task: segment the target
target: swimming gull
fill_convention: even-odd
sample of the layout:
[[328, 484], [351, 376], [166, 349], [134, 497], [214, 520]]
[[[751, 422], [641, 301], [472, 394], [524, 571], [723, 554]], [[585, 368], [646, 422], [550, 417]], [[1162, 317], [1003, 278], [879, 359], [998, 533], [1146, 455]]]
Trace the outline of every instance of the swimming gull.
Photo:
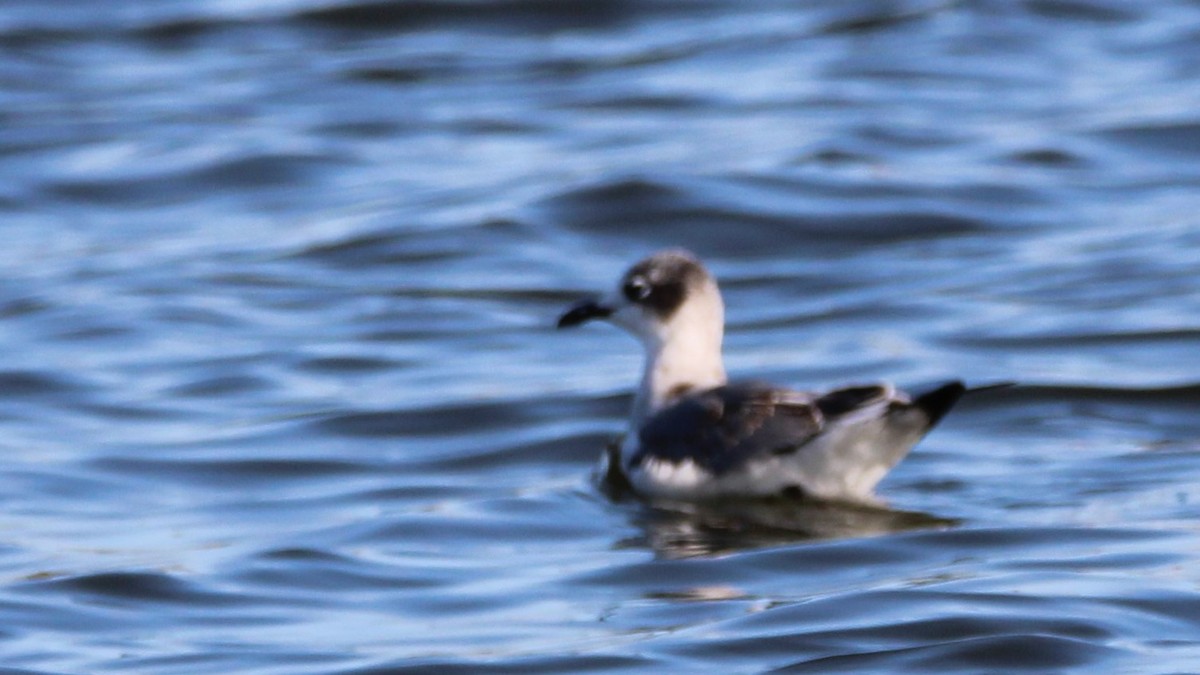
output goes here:
[[611, 295], [579, 301], [559, 318], [558, 328], [573, 327], [594, 319], [605, 319], [639, 338], [646, 352], [644, 371], [633, 405], [629, 431], [611, 461], [636, 491], [646, 497], [685, 500], [746, 496], [796, 495], [827, 500], [871, 502], [873, 488], [948, 411], [967, 389], [956, 380], [914, 397], [885, 384], [853, 386], [820, 393], [794, 391], [759, 382], [728, 383], [721, 354], [724, 326], [724, 307], [716, 281], [693, 254], [678, 249], [659, 252], [631, 266]]

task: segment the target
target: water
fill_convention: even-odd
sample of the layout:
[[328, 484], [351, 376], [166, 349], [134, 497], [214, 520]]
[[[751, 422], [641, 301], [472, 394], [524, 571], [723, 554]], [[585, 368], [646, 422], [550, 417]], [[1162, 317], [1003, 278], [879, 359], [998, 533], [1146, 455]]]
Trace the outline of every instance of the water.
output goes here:
[[[975, 670], [1178, 672], [1200, 668], [1200, 349], [1200, 113], [1200, 5], [1186, 0], [763, 2], [608, 0], [600, 2], [299, 0], [9, 3], [0, 8], [0, 574], [0, 663], [16, 672], [367, 673], [406, 670], [529, 672]], [[882, 378], [910, 385], [958, 375], [974, 382], [1018, 380], [1020, 387], [967, 400], [881, 485], [886, 511], [776, 504], [673, 510], [605, 496], [590, 475], [603, 444], [620, 429], [640, 360], [634, 343], [601, 325], [559, 335], [551, 327], [560, 309], [583, 293], [607, 287], [631, 260], [668, 244], [695, 249], [721, 278], [728, 307], [730, 372], [809, 388]]]

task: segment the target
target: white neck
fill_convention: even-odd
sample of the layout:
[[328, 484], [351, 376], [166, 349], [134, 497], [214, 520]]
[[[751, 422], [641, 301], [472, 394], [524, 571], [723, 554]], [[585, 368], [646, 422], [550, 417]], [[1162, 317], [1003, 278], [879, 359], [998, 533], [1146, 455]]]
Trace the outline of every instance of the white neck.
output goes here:
[[686, 393], [703, 390], [722, 385], [727, 381], [721, 351], [723, 336], [723, 313], [720, 301], [688, 304], [669, 323], [651, 335], [642, 335], [646, 356], [641, 386], [635, 398], [631, 422], [633, 429], [638, 429], [645, 420]]

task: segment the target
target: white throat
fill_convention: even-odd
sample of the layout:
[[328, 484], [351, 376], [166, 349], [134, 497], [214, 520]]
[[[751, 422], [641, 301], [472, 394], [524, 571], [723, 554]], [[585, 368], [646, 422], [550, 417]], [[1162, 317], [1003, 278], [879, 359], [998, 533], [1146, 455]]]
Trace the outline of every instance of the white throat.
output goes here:
[[655, 325], [637, 332], [644, 345], [646, 356], [641, 384], [634, 402], [631, 423], [635, 431], [649, 417], [689, 392], [706, 390], [726, 383], [726, 375], [723, 364], [722, 347], [724, 323], [723, 306], [717, 288], [713, 285], [680, 307], [667, 323]]

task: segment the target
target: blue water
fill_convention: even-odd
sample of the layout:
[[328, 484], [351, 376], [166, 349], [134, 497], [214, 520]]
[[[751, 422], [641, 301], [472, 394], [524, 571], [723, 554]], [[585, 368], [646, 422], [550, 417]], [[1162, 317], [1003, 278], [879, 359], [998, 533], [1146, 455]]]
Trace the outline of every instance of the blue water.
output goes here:
[[[1189, 0], [864, 1], [220, 0], [8, 2], [0, 12], [0, 664], [17, 672], [266, 673], [796, 671], [1186, 672], [1200, 669], [1200, 8]], [[628, 263], [664, 245], [693, 248], [720, 278], [728, 307], [727, 362], [732, 374], [812, 388], [857, 381], [1016, 380], [1021, 386], [967, 400], [880, 485], [888, 510], [785, 504], [666, 508], [606, 496], [591, 477], [596, 457], [622, 426], [641, 359], [633, 342], [602, 325], [560, 335], [551, 326], [578, 295], [608, 287]]]

